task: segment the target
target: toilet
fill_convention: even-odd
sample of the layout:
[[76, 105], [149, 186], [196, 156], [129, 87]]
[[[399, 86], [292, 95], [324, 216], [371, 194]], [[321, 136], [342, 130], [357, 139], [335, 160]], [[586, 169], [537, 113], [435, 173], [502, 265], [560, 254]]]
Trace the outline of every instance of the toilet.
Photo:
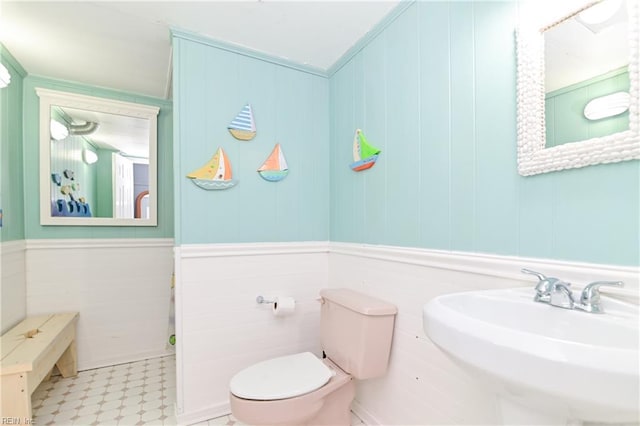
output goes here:
[[387, 369], [397, 308], [389, 303], [349, 289], [325, 289], [320, 292], [321, 300], [321, 343], [325, 359], [320, 359], [309, 352], [305, 352], [271, 359], [257, 363], [237, 373], [230, 381], [230, 404], [233, 415], [239, 420], [249, 425], [350, 425], [350, 405], [355, 396], [355, 379], [368, 379], [384, 375]]

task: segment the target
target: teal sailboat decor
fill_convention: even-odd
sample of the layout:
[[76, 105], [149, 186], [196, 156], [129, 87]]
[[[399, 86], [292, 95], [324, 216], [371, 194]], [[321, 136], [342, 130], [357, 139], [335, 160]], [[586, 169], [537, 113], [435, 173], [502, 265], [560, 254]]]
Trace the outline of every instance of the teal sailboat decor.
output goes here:
[[353, 145], [353, 156], [354, 162], [349, 165], [352, 170], [357, 172], [371, 168], [375, 163], [381, 150], [378, 149], [369, 144], [361, 129], [357, 129], [355, 133]]

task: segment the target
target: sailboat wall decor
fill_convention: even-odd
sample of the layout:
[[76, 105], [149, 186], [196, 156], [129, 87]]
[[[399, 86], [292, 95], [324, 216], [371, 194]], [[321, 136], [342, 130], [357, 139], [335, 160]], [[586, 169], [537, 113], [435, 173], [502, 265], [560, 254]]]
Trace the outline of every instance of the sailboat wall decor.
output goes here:
[[254, 138], [256, 134], [256, 128], [252, 109], [250, 104], [246, 104], [240, 112], [231, 122], [228, 127], [229, 132], [237, 139], [240, 140], [248, 141]]
[[361, 129], [357, 129], [355, 133], [353, 145], [353, 156], [354, 162], [349, 165], [351, 169], [357, 172], [371, 168], [375, 163], [381, 150], [378, 149], [369, 144]]
[[267, 181], [276, 182], [285, 178], [289, 172], [287, 163], [279, 143], [277, 143], [269, 156], [258, 170], [257, 170], [261, 177]]
[[206, 190], [222, 190], [230, 188], [236, 185], [237, 181], [232, 179], [232, 172], [231, 165], [227, 156], [223, 149], [220, 146], [213, 157], [202, 167], [188, 174], [187, 177], [191, 179], [194, 184]]

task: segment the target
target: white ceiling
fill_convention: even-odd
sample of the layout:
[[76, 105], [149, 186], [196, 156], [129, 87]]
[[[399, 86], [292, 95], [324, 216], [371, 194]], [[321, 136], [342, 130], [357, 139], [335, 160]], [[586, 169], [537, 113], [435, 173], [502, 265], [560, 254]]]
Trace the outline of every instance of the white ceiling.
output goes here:
[[625, 66], [629, 64], [628, 23], [628, 17], [625, 3], [620, 1], [620, 7], [615, 15], [602, 25], [600, 31], [594, 33], [581, 23], [574, 17], [568, 19], [550, 29], [544, 33], [545, 45], [545, 90], [548, 92], [587, 80]]
[[171, 64], [170, 27], [178, 28], [303, 64], [326, 70], [398, 4], [400, 0], [376, 1], [198, 1], [115, 1], [111, 2], [7, 1], [0, 2], [0, 40], [28, 73], [164, 98], [170, 95]]
[[82, 125], [88, 122], [94, 122], [99, 124], [98, 128], [93, 132], [85, 137], [91, 141], [95, 147], [105, 149], [118, 151], [120, 154], [134, 158], [145, 159], [149, 158], [150, 125], [147, 119], [133, 117], [67, 107], [56, 107], [63, 112], [66, 117], [72, 120], [71, 124]]

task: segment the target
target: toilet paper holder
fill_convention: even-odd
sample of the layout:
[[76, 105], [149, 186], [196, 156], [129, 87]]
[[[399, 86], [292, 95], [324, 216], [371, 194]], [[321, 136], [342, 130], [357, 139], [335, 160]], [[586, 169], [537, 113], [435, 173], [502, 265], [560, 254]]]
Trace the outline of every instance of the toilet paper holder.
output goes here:
[[256, 297], [256, 303], [261, 304], [271, 304], [276, 302], [273, 300], [268, 300], [263, 297], [263, 296], [260, 295]]

